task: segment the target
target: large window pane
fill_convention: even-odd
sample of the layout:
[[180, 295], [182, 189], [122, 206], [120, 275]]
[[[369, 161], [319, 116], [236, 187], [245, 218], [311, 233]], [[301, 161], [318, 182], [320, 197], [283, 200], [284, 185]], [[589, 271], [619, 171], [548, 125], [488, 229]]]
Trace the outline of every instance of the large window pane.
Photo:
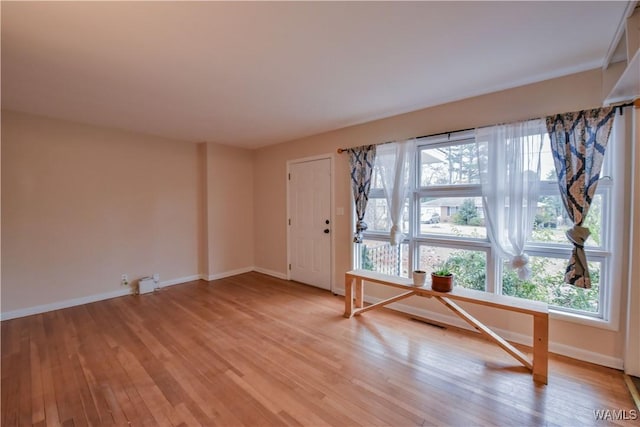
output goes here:
[[[534, 223], [534, 227], [530, 241], [543, 243], [546, 242], [570, 244], [565, 233], [573, 224], [567, 215], [562, 202], [560, 195], [546, 195], [539, 197], [538, 205]], [[585, 243], [586, 246], [601, 246], [602, 242], [601, 229], [602, 231], [602, 195], [596, 194], [593, 200], [587, 217], [583, 225], [589, 228], [591, 234]]]
[[420, 269], [430, 273], [434, 271], [445, 264], [454, 275], [454, 285], [484, 291], [486, 288], [486, 253], [482, 251], [477, 251], [461, 249], [456, 249], [434, 246], [420, 245], [419, 250], [419, 265]]
[[383, 190], [382, 177], [381, 178], [380, 168], [374, 165], [371, 182], [370, 189], [373, 190]]
[[[388, 244], [391, 224], [378, 165], [374, 169], [369, 205], [365, 219], [370, 228], [364, 233], [365, 243], [357, 246], [360, 256], [359, 267], [391, 275], [410, 276], [409, 266], [425, 270], [429, 273], [445, 262], [454, 274], [456, 285], [481, 290], [491, 289], [508, 295], [546, 302], [557, 310], [570, 311], [600, 318], [605, 310], [600, 305], [604, 297], [600, 290], [600, 273], [608, 269], [611, 260], [607, 221], [612, 210], [613, 180], [601, 181], [583, 225], [589, 228], [591, 235], [585, 243], [588, 253], [593, 254], [590, 264], [594, 288], [585, 290], [562, 283], [567, 261], [561, 254], [571, 247], [565, 232], [573, 225], [565, 212], [558, 188], [554, 160], [546, 134], [541, 154], [541, 182], [532, 235], [527, 242], [528, 249], [536, 255], [531, 257], [534, 274], [530, 280], [522, 281], [506, 266], [493, 274], [487, 275], [488, 264], [501, 263], [494, 249], [489, 246], [479, 177], [477, 148], [471, 132], [421, 139], [415, 159], [419, 166], [413, 183], [414, 191], [408, 198], [402, 217], [403, 231], [406, 235], [405, 244], [395, 248]], [[490, 145], [485, 155], [493, 155]], [[486, 283], [489, 276], [495, 281]]]
[[381, 273], [406, 277], [409, 277], [408, 270], [408, 244], [403, 244], [396, 246], [391, 246], [389, 242], [373, 240], [364, 240], [361, 246], [361, 266], [360, 268]]
[[433, 234], [463, 237], [486, 238], [486, 229], [484, 219], [484, 214], [481, 197], [448, 197], [434, 198], [424, 197], [420, 199], [420, 234]]
[[475, 142], [460, 144], [435, 148], [424, 148], [420, 150], [420, 186], [425, 187], [435, 185], [479, 184], [479, 173], [477, 159], [477, 150]]
[[379, 232], [389, 231], [391, 227], [391, 220], [389, 216], [386, 200], [383, 198], [370, 198], [368, 202], [364, 220], [368, 226], [368, 231], [381, 231]]
[[[364, 219], [368, 226], [368, 231], [381, 232], [389, 232], [391, 228], [391, 218], [389, 214], [387, 202], [385, 198], [379, 198], [378, 197], [369, 199]], [[405, 234], [409, 234], [408, 200], [403, 208], [402, 217], [402, 230]]]
[[510, 269], [505, 261], [503, 268], [503, 294], [534, 300], [546, 302], [550, 305], [566, 309], [584, 311], [592, 313], [599, 313], [599, 297], [601, 262], [589, 262], [589, 267], [592, 283], [592, 288], [588, 290], [580, 288], [564, 283], [564, 275], [568, 260], [559, 258], [537, 257], [530, 257], [530, 263], [532, 271], [532, 277], [527, 280], [520, 280], [516, 272]]
[[551, 150], [551, 146], [548, 135], [545, 135], [543, 141], [541, 152], [540, 162], [541, 168], [541, 174], [540, 178], [544, 181], [550, 181], [557, 182], [557, 177], [553, 155]]

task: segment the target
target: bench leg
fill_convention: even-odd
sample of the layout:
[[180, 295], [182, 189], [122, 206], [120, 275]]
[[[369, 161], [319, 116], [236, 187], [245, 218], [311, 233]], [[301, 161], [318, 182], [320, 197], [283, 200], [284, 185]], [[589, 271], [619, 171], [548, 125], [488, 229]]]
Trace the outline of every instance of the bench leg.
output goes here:
[[364, 292], [363, 279], [361, 278], [356, 278], [355, 293], [355, 304], [356, 308], [363, 308], [364, 306]]
[[534, 315], [533, 348], [533, 377], [534, 381], [546, 384], [548, 383], [548, 314], [543, 315]]
[[354, 309], [353, 302], [353, 283], [355, 279], [354, 277], [345, 274], [345, 307], [344, 318], [350, 318], [353, 314]]

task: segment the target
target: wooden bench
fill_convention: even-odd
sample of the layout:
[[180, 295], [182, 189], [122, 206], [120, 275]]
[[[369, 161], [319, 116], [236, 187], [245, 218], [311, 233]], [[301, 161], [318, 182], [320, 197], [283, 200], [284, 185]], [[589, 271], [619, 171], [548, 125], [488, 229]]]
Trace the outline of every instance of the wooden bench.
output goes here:
[[[345, 273], [345, 310], [344, 317], [348, 318], [412, 296], [433, 297], [520, 362], [532, 372], [534, 381], [547, 384], [548, 370], [548, 304], [541, 302], [528, 300], [458, 287], [447, 293], [433, 291], [428, 283], [422, 287], [414, 287], [411, 279], [383, 274], [366, 270], [354, 270]], [[533, 319], [533, 355], [531, 359], [486, 326], [472, 316], [452, 300], [467, 302], [499, 309], [531, 315]], [[364, 281], [401, 289], [406, 291], [398, 295], [368, 306], [364, 306]]]

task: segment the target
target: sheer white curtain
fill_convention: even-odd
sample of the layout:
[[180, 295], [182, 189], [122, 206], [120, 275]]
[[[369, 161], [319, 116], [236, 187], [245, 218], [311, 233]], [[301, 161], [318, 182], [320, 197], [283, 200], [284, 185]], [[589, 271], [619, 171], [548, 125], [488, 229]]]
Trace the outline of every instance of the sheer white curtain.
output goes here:
[[414, 174], [416, 140], [412, 139], [402, 142], [397, 142], [379, 145], [377, 151], [377, 162], [381, 174], [382, 182], [387, 203], [389, 215], [391, 222], [390, 243], [394, 246], [399, 244], [403, 241], [404, 237], [402, 230], [402, 215], [406, 199], [411, 190]]
[[486, 227], [492, 245], [501, 257], [508, 260], [512, 269], [516, 270], [520, 279], [530, 278], [531, 270], [528, 264], [528, 257], [524, 252], [524, 246], [532, 231], [537, 208], [540, 176], [540, 154], [546, 126], [543, 120], [532, 120], [525, 122], [494, 126], [476, 129], [476, 141], [478, 148], [478, 158]]

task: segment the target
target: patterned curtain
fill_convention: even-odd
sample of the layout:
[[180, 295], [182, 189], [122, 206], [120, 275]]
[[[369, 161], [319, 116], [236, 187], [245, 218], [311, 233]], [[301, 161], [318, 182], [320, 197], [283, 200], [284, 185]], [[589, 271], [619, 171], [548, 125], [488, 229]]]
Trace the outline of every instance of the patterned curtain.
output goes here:
[[581, 288], [591, 288], [591, 282], [584, 248], [584, 244], [591, 232], [583, 225], [596, 190], [606, 148], [611, 130], [615, 108], [610, 107], [562, 114], [547, 117], [546, 122], [551, 144], [561, 197], [568, 215], [575, 225], [565, 233], [574, 246], [565, 275], [565, 282]]
[[362, 234], [368, 227], [364, 220], [370, 189], [373, 169], [376, 153], [376, 145], [367, 145], [348, 149], [350, 160], [352, 187], [356, 210], [357, 218], [356, 229], [354, 239], [354, 243], [362, 243]]

